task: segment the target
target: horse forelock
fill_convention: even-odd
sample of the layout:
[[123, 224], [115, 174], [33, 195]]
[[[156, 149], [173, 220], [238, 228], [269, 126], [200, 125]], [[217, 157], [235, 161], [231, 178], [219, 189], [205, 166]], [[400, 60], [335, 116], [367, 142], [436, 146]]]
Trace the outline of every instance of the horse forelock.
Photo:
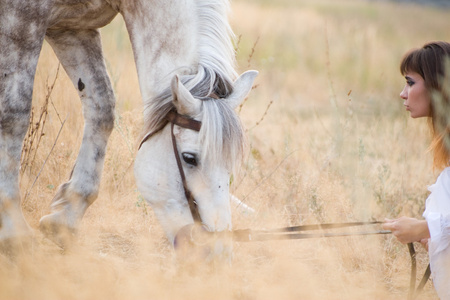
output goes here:
[[238, 116], [232, 107], [231, 108], [225, 99], [211, 99], [203, 102], [202, 121], [202, 128], [200, 131], [200, 142], [202, 146], [202, 161], [214, 166], [219, 165], [223, 166], [232, 172], [234, 172], [241, 161], [243, 157], [245, 144], [244, 131]]
[[[198, 72], [204, 74], [203, 80], [189, 89], [189, 90], [194, 97], [202, 101], [200, 116], [202, 124], [199, 143], [202, 145], [202, 161], [207, 162], [213, 165], [220, 165], [224, 166], [231, 171], [234, 171], [242, 159], [245, 145], [244, 131], [239, 118], [235, 111], [228, 103], [226, 98], [232, 91], [232, 84], [217, 74], [212, 75], [207, 72]], [[146, 106], [147, 114], [148, 118], [145, 122], [145, 134], [161, 129], [167, 123], [166, 116], [170, 111], [175, 109], [172, 101], [173, 97], [171, 89], [167, 89]], [[192, 76], [183, 76], [180, 78], [184, 85], [188, 86], [192, 85]], [[219, 100], [208, 96], [212, 94], [219, 96]]]

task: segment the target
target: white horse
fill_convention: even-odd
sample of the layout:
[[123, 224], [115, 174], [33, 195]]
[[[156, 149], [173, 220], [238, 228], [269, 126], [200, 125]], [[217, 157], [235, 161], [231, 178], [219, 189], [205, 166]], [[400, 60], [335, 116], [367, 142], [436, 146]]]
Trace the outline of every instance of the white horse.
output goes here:
[[[203, 228], [214, 232], [230, 230], [232, 225], [229, 198], [229, 179], [235, 165], [243, 155], [243, 131], [234, 109], [250, 91], [257, 71], [250, 71], [237, 78], [234, 68], [234, 51], [231, 38], [232, 34], [227, 20], [228, 0], [46, 0], [32, 1], [0, 0], [0, 243], [4, 251], [20, 244], [32, 237], [32, 231], [23, 216], [20, 205], [19, 174], [21, 150], [28, 123], [35, 70], [44, 38], [50, 44], [78, 92], [83, 105], [85, 124], [81, 148], [69, 180], [60, 186], [51, 204], [51, 213], [40, 220], [40, 230], [59, 245], [64, 245], [76, 231], [85, 212], [97, 197], [107, 141], [114, 125], [115, 97], [107, 73], [102, 52], [99, 28], [106, 25], [119, 13], [123, 16], [130, 38], [137, 68], [141, 92], [145, 106], [144, 114], [146, 138], [139, 149], [135, 163], [135, 175], [138, 189], [153, 208], [169, 240], [173, 243], [179, 231], [192, 233], [194, 220], [186, 196], [185, 185], [195, 202]], [[196, 119], [202, 127], [195, 130], [167, 122], [167, 114], [175, 110], [182, 120]], [[177, 161], [173, 151], [173, 144], [180, 159], [181, 168], [177, 168]], [[184, 185], [179, 172], [184, 172], [186, 179]]]

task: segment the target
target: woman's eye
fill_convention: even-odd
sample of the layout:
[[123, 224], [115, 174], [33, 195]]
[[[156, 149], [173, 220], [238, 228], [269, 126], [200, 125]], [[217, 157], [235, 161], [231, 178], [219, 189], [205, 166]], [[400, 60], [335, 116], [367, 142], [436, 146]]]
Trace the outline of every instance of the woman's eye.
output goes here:
[[193, 166], [197, 166], [197, 159], [195, 154], [184, 152], [186, 153], [182, 153], [182, 157], [184, 161], [188, 164]]
[[406, 82], [408, 86], [411, 86], [415, 84], [415, 81], [409, 76], [405, 76]]

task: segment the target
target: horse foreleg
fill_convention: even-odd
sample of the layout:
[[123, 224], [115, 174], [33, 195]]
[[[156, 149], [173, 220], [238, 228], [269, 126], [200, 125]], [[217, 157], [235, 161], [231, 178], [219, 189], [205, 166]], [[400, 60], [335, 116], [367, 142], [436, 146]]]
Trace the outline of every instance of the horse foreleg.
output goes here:
[[101, 47], [100, 35], [98, 30], [73, 31], [69, 30], [49, 30], [46, 37], [73, 83], [78, 91], [83, 107], [83, 114], [85, 122], [82, 144], [69, 181], [60, 186], [51, 204], [51, 213], [40, 220], [40, 229], [45, 235], [63, 248], [72, 239], [84, 214], [89, 206], [97, 198], [107, 142], [114, 125], [114, 112], [115, 98], [106, 69]]
[[[0, 251], [9, 255], [14, 254], [17, 246], [30, 237], [32, 233], [26, 222], [22, 213], [20, 202], [19, 181], [19, 172], [21, 151], [24, 137], [28, 127], [32, 90], [33, 74], [29, 74], [29, 70], [14, 70], [15, 76], [10, 72], [2, 74], [0, 81]], [[0, 58], [0, 69], [4, 70], [3, 65], [4, 60]], [[17, 82], [16, 76], [20, 78]]]
[[[20, 204], [19, 179], [20, 158], [23, 142], [29, 123], [34, 77], [37, 63], [46, 30], [46, 20], [50, 9], [48, 1], [28, 2], [2, 0], [0, 12], [0, 155], [0, 252], [14, 255], [17, 249], [30, 241], [32, 232], [24, 218]], [[29, 16], [26, 12], [32, 12]]]

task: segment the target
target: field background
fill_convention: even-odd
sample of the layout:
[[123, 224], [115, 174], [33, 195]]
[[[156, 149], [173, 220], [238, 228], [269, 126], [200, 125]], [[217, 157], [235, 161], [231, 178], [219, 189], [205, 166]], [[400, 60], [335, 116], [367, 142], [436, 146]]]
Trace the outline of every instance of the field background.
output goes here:
[[[404, 84], [398, 68], [401, 57], [408, 50], [432, 40], [450, 40], [450, 11], [431, 7], [356, 0], [233, 0], [230, 20], [238, 39], [238, 63], [240, 72], [250, 69], [260, 70], [256, 87], [239, 112], [247, 131], [248, 150], [245, 162], [232, 187], [234, 194], [256, 211], [252, 214], [233, 206], [234, 228], [265, 228], [312, 223], [376, 220], [403, 215], [421, 217], [428, 192], [426, 188], [439, 174], [431, 169], [431, 155], [427, 151], [429, 133], [426, 120], [412, 120], [404, 110], [399, 94]], [[237, 244], [232, 267], [217, 267], [216, 272], [179, 272], [173, 253], [151, 211], [137, 191], [134, 181], [132, 167], [142, 124], [142, 105], [133, 57], [123, 21], [120, 16], [102, 30], [105, 56], [117, 98], [115, 129], [109, 142], [99, 197], [83, 219], [76, 249], [65, 254], [36, 232], [37, 240], [31, 254], [10, 265], [4, 258], [0, 270], [0, 299], [373, 299], [406, 299], [409, 284], [410, 266], [408, 249], [390, 236], [374, 236]], [[49, 46], [45, 43], [38, 66], [33, 99], [33, 123], [44, 132], [39, 144], [29, 145], [33, 154], [28, 164], [22, 167], [21, 186], [24, 214], [32, 227], [36, 229], [40, 217], [46, 213], [57, 186], [68, 179], [81, 141], [83, 124], [80, 102], [75, 91]], [[418, 246], [418, 272], [421, 276], [427, 263], [427, 253]], [[420, 299], [438, 299], [429, 281]], [[39, 115], [45, 116], [45, 123], [39, 121]]]

